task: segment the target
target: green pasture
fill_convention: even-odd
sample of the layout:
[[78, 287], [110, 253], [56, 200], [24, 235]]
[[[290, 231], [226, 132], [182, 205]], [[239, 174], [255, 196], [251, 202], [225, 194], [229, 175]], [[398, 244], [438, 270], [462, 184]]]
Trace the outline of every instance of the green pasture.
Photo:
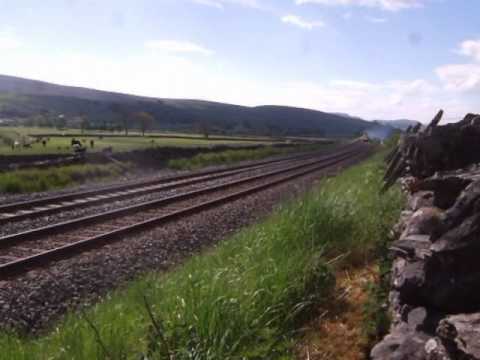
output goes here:
[[[251, 144], [270, 143], [263, 139], [255, 140], [251, 138], [246, 138], [243, 140], [237, 140], [240, 138], [224, 139], [218, 140], [218, 137], [211, 137], [208, 139], [199, 136], [173, 133], [149, 133], [144, 137], [138, 136], [139, 134], [131, 131], [128, 136], [122, 136], [117, 132], [115, 137], [109, 136], [113, 133], [106, 133], [102, 134], [97, 131], [95, 133], [86, 131], [84, 135], [74, 137], [81, 141], [87, 147], [89, 152], [100, 151], [107, 147], [112, 147], [114, 152], [128, 151], [153, 147], [180, 146], [178, 147], [201, 146], [206, 146], [227, 144], [246, 145]], [[81, 131], [77, 129], [61, 131], [56, 129], [35, 128], [23, 127], [0, 127], [0, 155], [22, 155], [45, 154], [65, 154], [72, 153], [71, 144], [72, 134], [77, 134]], [[25, 143], [31, 145], [30, 149], [20, 146], [13, 149], [11, 145], [15, 140], [21, 145]], [[41, 142], [36, 142], [40, 135], [48, 133], [50, 136], [41, 138], [47, 140], [45, 146]], [[178, 138], [173, 136], [188, 136], [190, 138]], [[90, 144], [91, 139], [95, 142], [93, 149]], [[157, 137], [155, 136], [171, 136], [173, 137]]]

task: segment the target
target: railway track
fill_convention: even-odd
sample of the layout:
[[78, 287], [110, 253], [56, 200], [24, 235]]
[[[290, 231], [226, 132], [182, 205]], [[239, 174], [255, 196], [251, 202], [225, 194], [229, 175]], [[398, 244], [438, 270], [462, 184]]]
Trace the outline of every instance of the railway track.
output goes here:
[[25, 201], [12, 203], [0, 206], [0, 225], [37, 217], [45, 216], [70, 210], [132, 198], [147, 194], [159, 192], [209, 181], [223, 178], [244, 173], [271, 165], [278, 165], [294, 161], [298, 161], [320, 155], [310, 154], [312, 153], [284, 157], [279, 159], [257, 162], [253, 164], [230, 167], [225, 169], [195, 172], [181, 175], [164, 177], [152, 180], [142, 181], [135, 181], [127, 184], [108, 186], [100, 189], [77, 192], [69, 194], [59, 195], [47, 197], [31, 201]]
[[[333, 155], [314, 158], [303, 156], [276, 161], [280, 166], [268, 167], [273, 162], [256, 163], [256, 167], [266, 167], [268, 171], [250, 176], [243, 177], [193, 190], [179, 193], [163, 198], [149, 201], [101, 213], [30, 230], [0, 238], [0, 278], [5, 278], [27, 271], [32, 268], [45, 265], [50, 262], [77, 255], [83, 251], [100, 246], [129, 234], [137, 232], [211, 208], [320, 170], [334, 167], [348, 161], [352, 161], [365, 155], [367, 148], [361, 144], [354, 144]], [[251, 171], [255, 166], [245, 168], [239, 167], [216, 172], [189, 177], [180, 180], [174, 179], [172, 183], [151, 186], [179, 186], [178, 181], [199, 181], [203, 177], [225, 177]], [[126, 196], [130, 193], [117, 193], [117, 196]], [[91, 201], [100, 201], [101, 198], [92, 198]], [[40, 208], [35, 211], [46, 211]]]

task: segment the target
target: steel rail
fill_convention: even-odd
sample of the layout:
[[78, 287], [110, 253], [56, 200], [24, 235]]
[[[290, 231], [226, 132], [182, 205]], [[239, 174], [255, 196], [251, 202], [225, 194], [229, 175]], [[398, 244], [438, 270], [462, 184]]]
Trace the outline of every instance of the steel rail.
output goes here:
[[[275, 162], [266, 164], [253, 166], [236, 170], [226, 171], [222, 171], [217, 174], [213, 174], [194, 177], [164, 184], [141, 186], [128, 190], [118, 191], [113, 190], [103, 195], [90, 196], [86, 198], [68, 201], [63, 201], [59, 203], [54, 202], [51, 204], [40, 207], [36, 207], [26, 210], [18, 210], [18, 213], [7, 215], [0, 213], [0, 221], [0, 225], [17, 221], [39, 217], [70, 210], [117, 201], [140, 196], [157, 192], [181, 188], [187, 186], [223, 178], [248, 172], [261, 169], [271, 165], [274, 166], [280, 162]], [[298, 159], [285, 159], [280, 163], [287, 163], [300, 160]], [[305, 154], [305, 159], [309, 158]]]
[[70, 257], [88, 249], [100, 246], [108, 242], [116, 240], [120, 237], [171, 221], [223, 204], [268, 188], [291, 180], [338, 164], [346, 160], [359, 158], [365, 155], [366, 151], [357, 150], [336, 158], [325, 161], [319, 161], [307, 164], [296, 166], [283, 171], [292, 173], [259, 185], [255, 185], [243, 190], [238, 191], [232, 194], [225, 195], [179, 210], [175, 210], [165, 214], [111, 231], [52, 249], [33, 255], [22, 258], [0, 265], [0, 278], [6, 278], [27, 271], [31, 268], [46, 264], [50, 262]]
[[[287, 161], [300, 160], [307, 157], [313, 156], [317, 152], [307, 153], [303, 153], [299, 155], [294, 155], [278, 159], [262, 161], [244, 165], [234, 166], [222, 169], [207, 170], [191, 172], [186, 174], [167, 176], [152, 180], [136, 181], [125, 184], [109, 186], [93, 190], [81, 191], [68, 194], [56, 195], [34, 200], [17, 202], [3, 205], [0, 205], [0, 214], [4, 214], [22, 210], [31, 209], [37, 207], [46, 206], [50, 204], [74, 201], [76, 199], [82, 199], [117, 192], [126, 191], [137, 188], [163, 184], [212, 175], [217, 174], [245, 169], [249, 169], [265, 165], [279, 163]], [[0, 224], [11, 221], [14, 216], [0, 217]], [[341, 149], [348, 149], [352, 144], [341, 147]], [[331, 154], [325, 154], [324, 158]]]
[[326, 159], [319, 159], [281, 169], [270, 171], [266, 173], [228, 182], [223, 184], [211, 186], [201, 189], [173, 195], [165, 198], [153, 200], [93, 215], [86, 216], [81, 218], [66, 221], [38, 228], [15, 234], [0, 237], [0, 249], [15, 245], [44, 235], [52, 235], [63, 231], [85, 226], [116, 218], [130, 214], [148, 210], [152, 208], [159, 207], [198, 196], [225, 189], [235, 186], [277, 175], [288, 171], [292, 171], [297, 169], [319, 163], [334, 161], [345, 156], [349, 156], [358, 150], [350, 150], [352, 151], [337, 154]]

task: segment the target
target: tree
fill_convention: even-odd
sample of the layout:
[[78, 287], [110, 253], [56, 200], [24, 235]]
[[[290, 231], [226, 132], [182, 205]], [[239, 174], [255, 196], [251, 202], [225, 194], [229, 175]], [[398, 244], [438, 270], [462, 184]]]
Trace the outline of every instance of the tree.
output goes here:
[[208, 139], [210, 134], [210, 130], [209, 125], [203, 118], [199, 123], [198, 129], [199, 127], [199, 132], [206, 138], [204, 139]]
[[132, 115], [132, 117], [135, 123], [138, 123], [140, 130], [141, 128], [142, 136], [146, 136], [145, 135], [146, 130], [150, 129], [152, 126], [154, 122], [154, 117], [148, 113], [146, 112], [137, 112]]
[[80, 115], [80, 123], [81, 133], [84, 134], [86, 128], [87, 129], [89, 126], [89, 122], [87, 116], [85, 114], [81, 114], [83, 115]]
[[128, 134], [130, 119], [127, 108], [123, 105], [119, 103], [112, 103], [109, 107], [111, 112], [113, 112], [116, 117], [119, 124], [121, 124], [125, 132], [125, 135], [128, 136]]
[[45, 114], [41, 113], [37, 114], [34, 117], [35, 126], [42, 127], [48, 127], [52, 126], [52, 125], [49, 119]]
[[51, 113], [48, 109], [40, 109], [39, 116], [40, 116], [45, 127], [52, 127], [56, 124]]

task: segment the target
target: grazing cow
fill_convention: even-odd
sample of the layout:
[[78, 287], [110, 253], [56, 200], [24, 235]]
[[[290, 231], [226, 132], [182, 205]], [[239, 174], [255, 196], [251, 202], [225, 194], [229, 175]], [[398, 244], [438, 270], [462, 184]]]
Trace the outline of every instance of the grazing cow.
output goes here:
[[77, 144], [77, 143], [73, 145], [73, 149], [76, 155], [84, 155], [86, 151], [86, 147], [85, 147], [80, 144]]
[[82, 145], [81, 141], [74, 138], [72, 138], [71, 141], [71, 145], [73, 148], [76, 144], [77, 145], [81, 147], [82, 147]]

